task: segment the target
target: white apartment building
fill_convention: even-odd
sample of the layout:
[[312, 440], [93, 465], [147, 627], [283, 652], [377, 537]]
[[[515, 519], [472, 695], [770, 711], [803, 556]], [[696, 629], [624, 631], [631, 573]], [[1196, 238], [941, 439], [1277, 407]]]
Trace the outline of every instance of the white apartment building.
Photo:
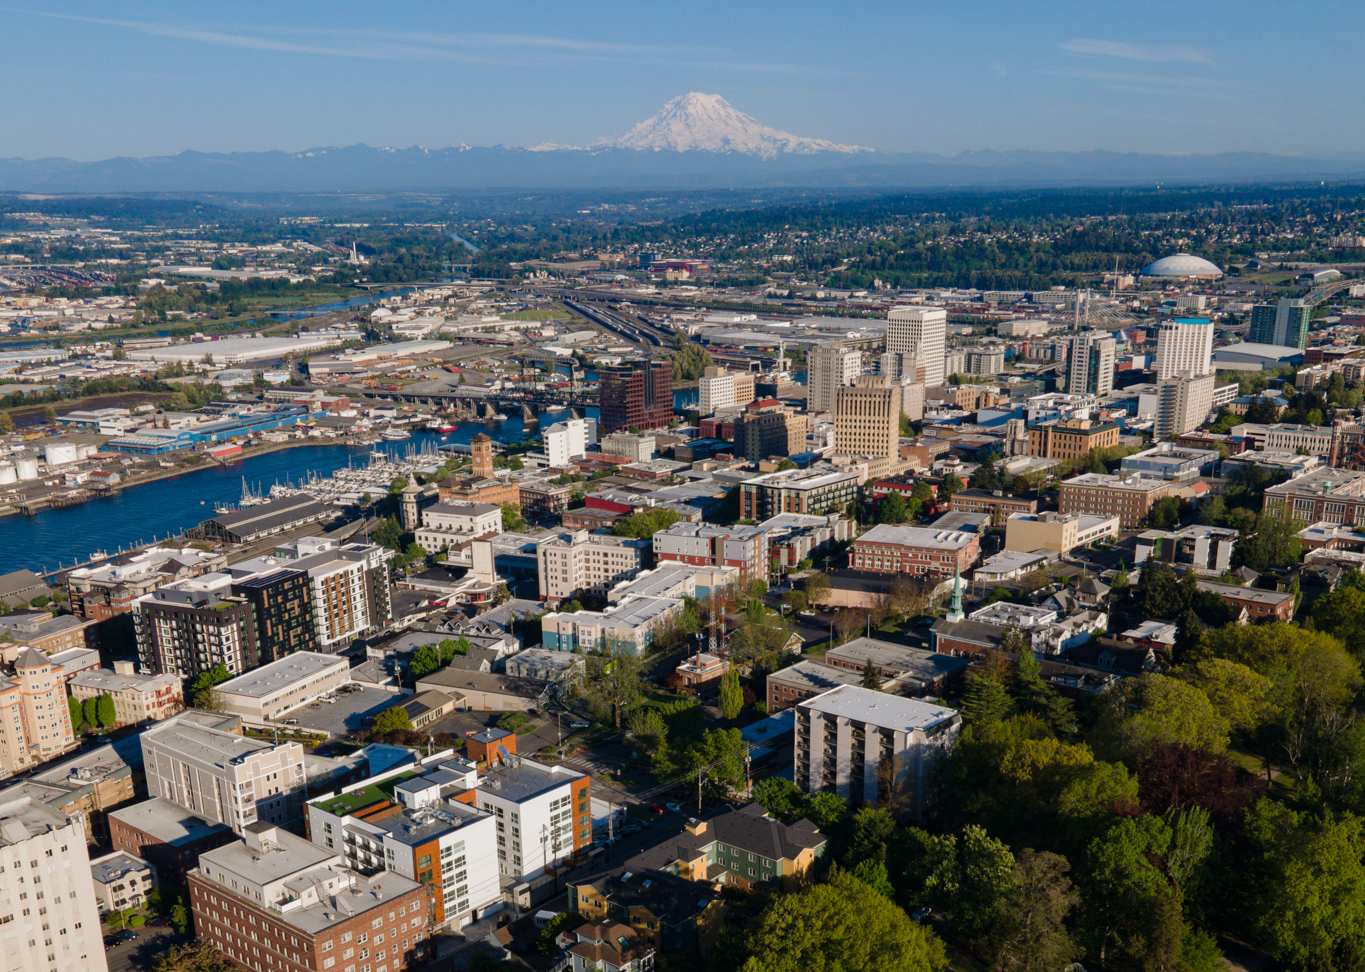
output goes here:
[[[0, 802], [0, 882], [9, 896], [0, 907], [0, 923], [9, 925], [4, 937], [7, 968], [27, 972], [108, 972], [101, 931], [101, 920], [92, 879], [85, 827], [78, 817], [68, 817], [28, 795]], [[37, 899], [39, 894], [51, 895], [46, 901]]]
[[498, 861], [501, 875], [520, 881], [532, 881], [543, 876], [546, 868], [573, 856], [576, 851], [592, 842], [590, 778], [585, 774], [561, 765], [548, 766], [529, 760], [513, 758], [510, 765], [498, 765], [488, 771], [480, 780], [477, 791], [477, 807], [495, 817]]
[[1159, 324], [1156, 359], [1156, 373], [1159, 381], [1184, 373], [1196, 378], [1211, 374], [1210, 365], [1214, 327], [1211, 320], [1170, 320]]
[[371, 798], [388, 800], [376, 785], [411, 773], [411, 766], [400, 767], [308, 803], [308, 830], [313, 843], [344, 856], [347, 866], [365, 874], [389, 870], [433, 889], [432, 927], [459, 928], [502, 907], [495, 820], [492, 814], [447, 797], [473, 789], [479, 780], [475, 764], [468, 760], [456, 758], [441, 762], [427, 774], [391, 784], [393, 799], [405, 809], [370, 820], [357, 817]]
[[145, 730], [140, 738], [149, 795], [170, 801], [207, 820], [228, 825], [237, 834], [256, 822], [287, 824], [299, 817], [299, 801], [305, 784], [304, 751], [298, 743], [269, 744], [199, 724], [194, 713], [186, 713]]
[[1070, 339], [1066, 390], [1069, 394], [1103, 396], [1112, 392], [1115, 370], [1115, 340], [1106, 332], [1097, 331], [1076, 335]]
[[657, 630], [681, 615], [684, 603], [681, 599], [668, 597], [633, 596], [610, 606], [604, 611], [551, 612], [542, 616], [542, 643], [545, 649], [553, 651], [586, 653], [602, 650], [615, 654], [628, 652], [637, 656], [643, 655], [653, 643]]
[[837, 344], [822, 344], [812, 348], [808, 356], [807, 377], [807, 410], [816, 413], [828, 413], [834, 410], [836, 393], [839, 388], [850, 386], [862, 372], [862, 353], [859, 349]]
[[349, 660], [343, 656], [301, 651], [269, 663], [214, 687], [226, 713], [241, 716], [246, 722], [258, 725], [278, 719], [289, 712], [332, 692], [349, 682]]
[[1188, 372], [1181, 372], [1159, 380], [1158, 385], [1158, 402], [1154, 434], [1157, 441], [1162, 441], [1173, 435], [1182, 435], [1199, 427], [1207, 418], [1213, 407], [1215, 376], [1211, 373], [1195, 376]]
[[615, 584], [632, 576], [644, 567], [647, 553], [652, 547], [651, 540], [595, 534], [581, 530], [559, 535], [538, 543], [536, 549], [541, 598], [556, 600], [572, 596], [576, 591], [587, 589], [604, 593]]
[[704, 417], [712, 415], [717, 409], [735, 406], [735, 376], [718, 367], [708, 367], [699, 381], [699, 414]]
[[638, 435], [621, 430], [610, 434], [602, 440], [601, 451], [606, 454], [627, 457], [630, 462], [648, 462], [654, 458], [656, 450], [656, 437], [648, 434]]
[[502, 511], [500, 506], [486, 503], [458, 502], [454, 503], [437, 503], [421, 510], [421, 525], [415, 532], [415, 542], [430, 554], [473, 538], [502, 532]]
[[156, 875], [154, 867], [143, 859], [125, 851], [116, 851], [89, 862], [98, 911], [103, 914], [113, 911], [140, 907], [156, 884]]
[[589, 444], [596, 444], [596, 419], [572, 419], [551, 425], [542, 435], [545, 454], [551, 467], [563, 467], [568, 465], [575, 459], [585, 457]]
[[942, 385], [947, 377], [944, 370], [947, 317], [944, 308], [917, 306], [893, 307], [888, 314], [888, 322], [886, 352], [893, 354], [908, 354], [916, 356], [924, 370], [923, 383], [930, 387]]
[[805, 792], [830, 792], [847, 799], [852, 806], [869, 805], [895, 799], [919, 816], [934, 799], [934, 768], [951, 753], [961, 728], [961, 718], [957, 710], [920, 700], [910, 699], [852, 685], [842, 685], [796, 704], [795, 731], [794, 782]]

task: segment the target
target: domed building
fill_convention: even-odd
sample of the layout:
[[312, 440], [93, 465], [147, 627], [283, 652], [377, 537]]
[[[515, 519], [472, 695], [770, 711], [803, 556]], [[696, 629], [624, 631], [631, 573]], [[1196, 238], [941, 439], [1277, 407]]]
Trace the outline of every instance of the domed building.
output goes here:
[[1179, 253], [1156, 260], [1142, 269], [1141, 275], [1145, 277], [1212, 280], [1223, 276], [1223, 271], [1210, 261], [1185, 253]]

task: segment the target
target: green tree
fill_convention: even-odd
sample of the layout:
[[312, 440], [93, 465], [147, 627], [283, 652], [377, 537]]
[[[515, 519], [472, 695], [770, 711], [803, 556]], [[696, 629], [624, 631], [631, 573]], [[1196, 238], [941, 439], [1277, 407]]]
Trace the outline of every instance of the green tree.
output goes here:
[[720, 681], [719, 707], [724, 718], [732, 721], [738, 717], [743, 707], [743, 693], [738, 671], [732, 668], [724, 673]]
[[676, 511], [663, 508], [640, 509], [629, 516], [616, 522], [612, 530], [614, 535], [646, 539], [651, 537], [656, 533], [667, 529], [681, 519]]
[[997, 901], [991, 916], [987, 950], [997, 972], [1034, 972], [1063, 969], [1078, 957], [1079, 950], [1068, 929], [1068, 920], [1081, 902], [1068, 875], [1070, 867], [1066, 857], [1025, 847], [1018, 855], [1008, 888]]
[[[174, 944], [159, 953], [152, 967], [152, 972], [232, 972], [236, 967], [227, 962], [208, 940], [200, 938], [183, 944]], [[177, 922], [177, 929], [185, 931]]]
[[1088, 905], [1082, 915], [1082, 927], [1101, 967], [1162, 969], [1174, 966], [1184, 935], [1177, 898], [1158, 865], [1170, 844], [1171, 830], [1159, 819], [1146, 815], [1122, 819], [1109, 828], [1108, 832], [1092, 841], [1087, 851], [1083, 895]]
[[84, 713], [81, 701], [72, 697], [68, 697], [69, 714], [73, 733], [78, 733], [81, 729], [84, 723]]
[[868, 859], [885, 860], [888, 847], [894, 838], [897, 830], [895, 818], [886, 807], [863, 807], [854, 814], [847, 855], [848, 861], [852, 864]]
[[83, 711], [84, 723], [92, 729], [99, 726], [98, 713], [98, 697], [91, 697], [84, 700], [83, 705]]
[[1279, 961], [1297, 968], [1330, 970], [1356, 968], [1365, 945], [1365, 846], [1360, 819], [1350, 815], [1315, 817], [1262, 798], [1248, 812], [1244, 827], [1247, 839], [1255, 849], [1258, 878], [1254, 894], [1248, 896], [1254, 908], [1254, 928], [1261, 942]]
[[424, 677], [442, 668], [440, 648], [432, 645], [425, 645], [420, 647], [415, 651], [409, 664], [409, 672], [414, 681]]
[[990, 926], [995, 910], [1012, 885], [1015, 858], [1004, 843], [991, 837], [979, 825], [967, 824], [960, 838], [950, 835], [931, 837], [931, 856], [938, 862], [925, 881], [925, 892], [938, 906], [947, 910], [954, 927], [973, 940], [980, 940]]
[[501, 503], [503, 532], [518, 532], [527, 529], [528, 524], [522, 515], [520, 505], [508, 501]]
[[409, 731], [413, 729], [410, 714], [400, 705], [394, 705], [384, 710], [374, 717], [372, 729], [376, 735], [385, 735], [398, 731]]
[[862, 688], [876, 690], [880, 690], [884, 682], [884, 678], [879, 667], [874, 664], [868, 663], [864, 667], [860, 684]]
[[803, 581], [802, 588], [810, 605], [815, 606], [829, 593], [831, 586], [829, 579], [826, 574], [816, 572], [807, 574]]
[[788, 821], [796, 819], [800, 814], [800, 808], [806, 795], [791, 781], [778, 777], [769, 777], [755, 784], [752, 795], [755, 802], [759, 803], [767, 814], [777, 820]]
[[968, 674], [968, 686], [963, 698], [962, 715], [965, 722], [974, 725], [997, 723], [1009, 716], [1013, 708], [1013, 701], [1008, 691], [1002, 683], [984, 674], [973, 672]]
[[949, 474], [944, 479], [939, 489], [939, 495], [945, 501], [951, 499], [951, 497], [964, 488], [962, 481], [955, 475]]
[[853, 876], [870, 888], [876, 891], [888, 900], [895, 902], [895, 891], [889, 879], [886, 865], [881, 861], [868, 859], [858, 863], [853, 871]]
[[677, 349], [672, 356], [672, 366], [675, 381], [692, 381], [700, 378], [706, 367], [714, 366], [714, 360], [707, 350], [699, 344], [683, 339], [680, 335]]
[[1239, 538], [1233, 550], [1234, 565], [1248, 567], [1258, 572], [1264, 572], [1271, 568], [1286, 568], [1297, 564], [1301, 555], [1301, 545], [1297, 535], [1300, 528], [1299, 521], [1286, 517], [1263, 513], [1256, 518], [1254, 529]]
[[[1355, 583], [1347, 583], [1345, 578], [1337, 588], [1319, 597], [1313, 606], [1311, 615], [1317, 629], [1329, 633], [1340, 640], [1357, 660], [1365, 661], [1365, 591]], [[1352, 572], [1358, 577], [1360, 572]]]
[[639, 708], [630, 714], [627, 723], [635, 743], [643, 749], [646, 754], [653, 755], [666, 747], [668, 736], [668, 725], [658, 708], [645, 706]]
[[911, 921], [901, 909], [848, 872], [840, 870], [831, 874], [828, 881], [775, 899], [765, 911], [750, 939], [750, 954], [740, 972], [937, 972], [947, 964], [947, 954], [941, 942], [930, 930]]
[[374, 542], [390, 549], [401, 552], [403, 531], [401, 525], [395, 517], [384, 517], [374, 528], [371, 535]]
[[[1014, 625], [1006, 631], [1007, 637], [1013, 629], [1015, 642], [1012, 646], [1017, 652], [1014, 676], [1009, 687], [1017, 711], [1038, 716], [1046, 722], [1057, 735], [1064, 737], [1069, 736], [1075, 732], [1075, 721], [1070, 700], [1064, 697], [1047, 684], [1042, 675], [1041, 669], [1027, 636]], [[1002, 650], [1009, 651], [1003, 639]]]
[[637, 702], [641, 696], [644, 685], [641, 659], [626, 646], [597, 652], [587, 657], [587, 670], [582, 690], [590, 706], [599, 717], [611, 716], [617, 729], [621, 729], [623, 712]]
[[1199, 687], [1172, 677], [1155, 673], [1146, 673], [1139, 677], [1127, 679], [1106, 691], [1101, 700], [1102, 708], [1091, 738], [1100, 752], [1113, 758], [1135, 759], [1143, 757], [1160, 745], [1179, 743], [1199, 749], [1221, 752], [1228, 746], [1229, 723]]
[[15, 425], [12, 417], [8, 411], [0, 411], [0, 434], [9, 434], [15, 432]]
[[908, 518], [907, 503], [902, 493], [893, 490], [883, 495], [878, 503], [876, 521], [880, 523], [887, 523], [892, 524], [905, 522]]
[[1149, 521], [1153, 527], [1163, 530], [1168, 530], [1175, 526], [1179, 519], [1179, 510], [1180, 506], [1179, 499], [1173, 496], [1165, 496], [1154, 503], [1149, 516]]
[[1274, 705], [1272, 699], [1274, 686], [1271, 680], [1243, 665], [1220, 657], [1201, 661], [1177, 671], [1176, 676], [1199, 688], [1234, 731], [1251, 732], [1264, 723], [1273, 713]]
[[100, 726], [106, 728], [113, 727], [117, 721], [116, 708], [112, 696], [108, 693], [102, 693], [97, 700], [97, 715]]

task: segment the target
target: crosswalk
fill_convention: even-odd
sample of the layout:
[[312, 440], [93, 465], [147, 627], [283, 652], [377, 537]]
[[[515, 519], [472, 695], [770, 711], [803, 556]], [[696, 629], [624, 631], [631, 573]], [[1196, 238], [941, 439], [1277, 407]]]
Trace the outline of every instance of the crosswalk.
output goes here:
[[568, 758], [564, 762], [571, 767], [596, 774], [601, 773], [613, 773], [623, 764], [619, 761], [614, 761], [598, 758], [580, 756]]

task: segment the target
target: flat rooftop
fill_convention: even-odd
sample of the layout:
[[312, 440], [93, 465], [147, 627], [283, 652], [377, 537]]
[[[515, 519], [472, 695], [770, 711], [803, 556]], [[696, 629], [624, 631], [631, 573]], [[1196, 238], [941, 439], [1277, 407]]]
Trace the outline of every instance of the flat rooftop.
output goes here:
[[790, 470], [775, 472], [744, 480], [745, 485], [751, 484], [774, 488], [809, 490], [829, 486], [845, 481], [856, 481], [857, 477], [855, 473], [845, 473], [827, 466], [813, 466], [807, 469]]
[[218, 685], [215, 690], [220, 693], [253, 698], [263, 698], [288, 687], [297, 682], [314, 677], [338, 665], [349, 668], [349, 660], [337, 655], [300, 651]]
[[271, 744], [246, 738], [235, 734], [188, 723], [177, 719], [145, 731], [142, 735], [143, 740], [175, 750], [180, 755], [226, 770], [234, 760], [244, 755], [274, 749]]
[[798, 703], [798, 707], [820, 712], [829, 715], [845, 717], [889, 729], [907, 732], [927, 729], [959, 716], [957, 711], [947, 707], [850, 685], [842, 685], [811, 699]]
[[92, 877], [95, 882], [106, 885], [123, 878], [132, 873], [151, 870], [151, 866], [140, 858], [125, 852], [119, 852], [91, 862]]
[[68, 816], [29, 796], [25, 795], [0, 804], [0, 846], [17, 844], [27, 839], [64, 826], [68, 823]]
[[197, 816], [184, 808], [161, 797], [155, 797], [138, 804], [118, 807], [107, 814], [110, 818], [151, 836], [160, 842], [176, 846], [195, 842], [209, 835], [231, 831], [226, 824], [214, 823]]
[[978, 538], [976, 534], [963, 531], [943, 530], [887, 524], [879, 524], [853, 542], [860, 544], [880, 544], [897, 545], [948, 550], [959, 550], [968, 546]]
[[486, 818], [488, 814], [466, 804], [447, 802], [438, 806], [405, 811], [401, 813], [385, 817], [373, 825], [383, 828], [396, 840], [406, 845], [415, 847], [461, 828], [482, 818]]
[[496, 766], [479, 780], [478, 790], [511, 802], [520, 803], [582, 778], [585, 774], [563, 766], [545, 766], [526, 760], [518, 760], [515, 766]]

